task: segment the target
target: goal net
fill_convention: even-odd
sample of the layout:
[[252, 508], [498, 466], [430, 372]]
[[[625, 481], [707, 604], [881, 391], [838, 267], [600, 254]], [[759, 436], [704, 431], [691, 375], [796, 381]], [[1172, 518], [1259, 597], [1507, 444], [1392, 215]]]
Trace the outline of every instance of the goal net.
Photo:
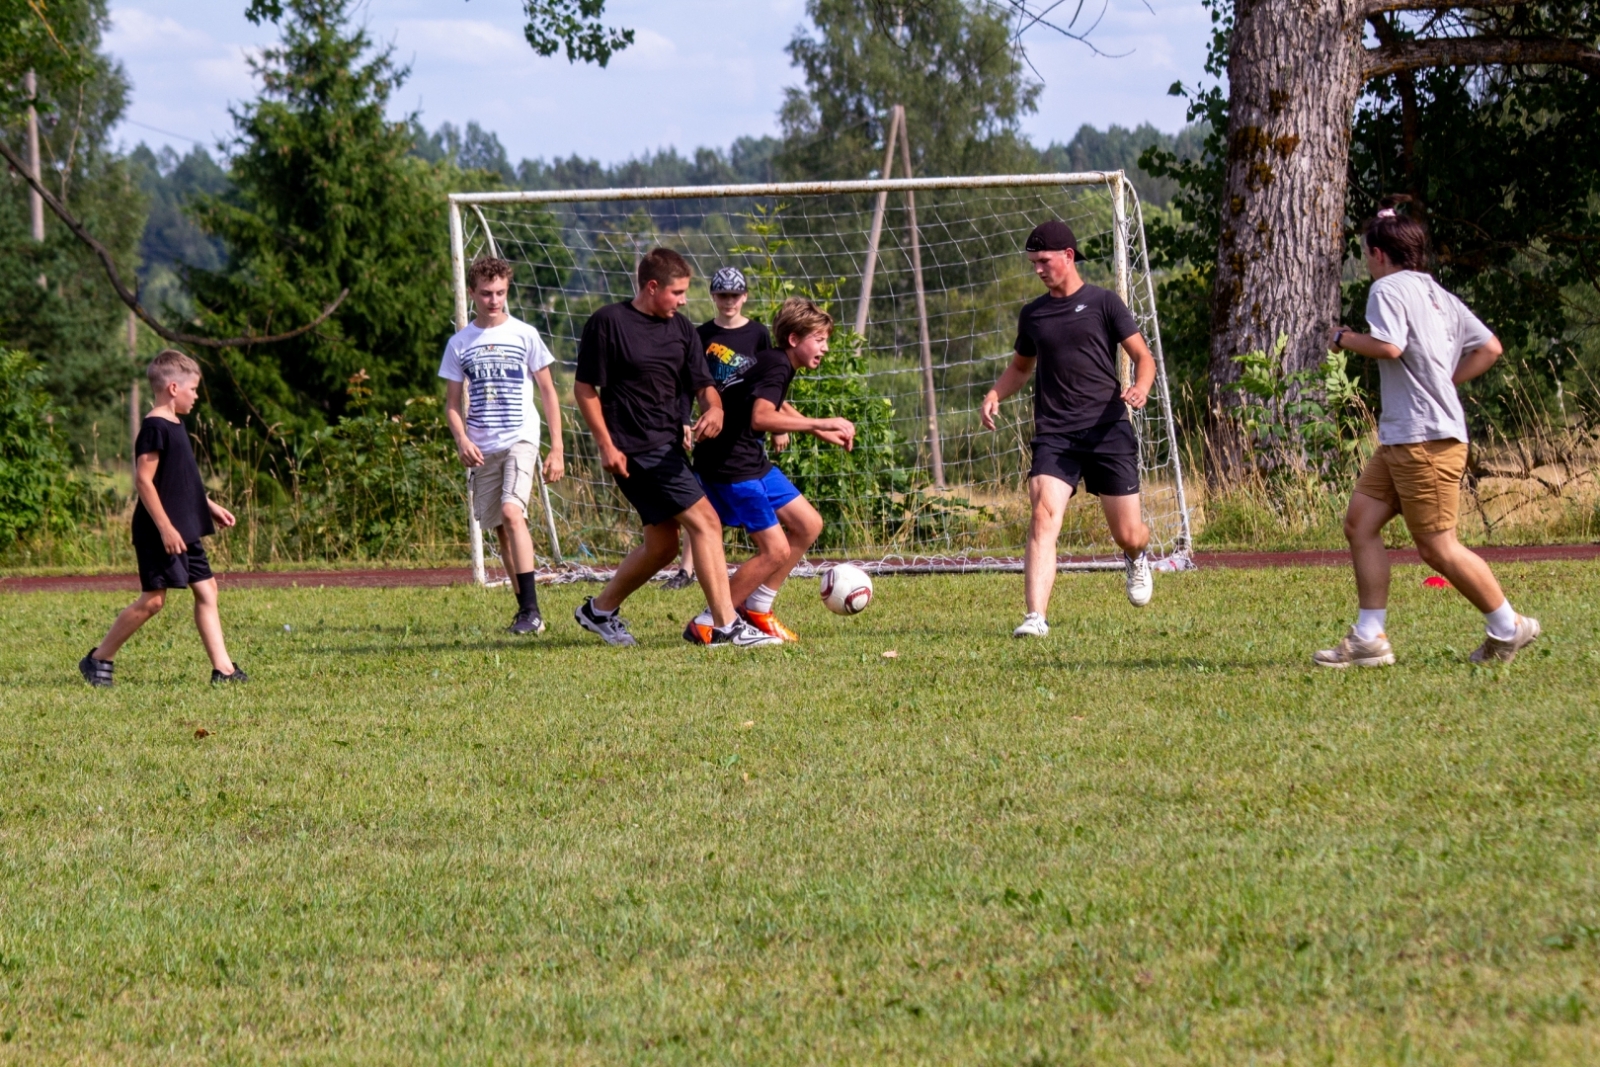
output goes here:
[[[1079, 237], [1085, 280], [1116, 290], [1130, 305], [1155, 356], [1158, 377], [1146, 408], [1130, 416], [1140, 442], [1143, 503], [1158, 566], [1188, 567], [1190, 525], [1139, 202], [1123, 172], [689, 187], [466, 193], [449, 198], [457, 326], [469, 322], [465, 269], [478, 255], [495, 254], [515, 264], [509, 311], [538, 329], [555, 355], [566, 431], [566, 478], [540, 490], [529, 515], [542, 570], [567, 578], [603, 576], [639, 539], [637, 518], [598, 462], [596, 447], [571, 403], [577, 344], [587, 317], [603, 304], [633, 297], [636, 261], [657, 244], [682, 252], [696, 271], [684, 312], [697, 324], [714, 316], [706, 281], [723, 265], [741, 268], [751, 288], [744, 314], [769, 324], [782, 300], [796, 294], [818, 300], [838, 322], [821, 368], [796, 376], [790, 399], [804, 415], [849, 417], [858, 426], [855, 450], [847, 453], [798, 434], [773, 459], [817, 507], [827, 524], [807, 564], [849, 559], [875, 572], [1019, 569], [1027, 532], [1032, 386], [1003, 404], [997, 431], [981, 426], [979, 404], [1012, 354], [1019, 308], [1042, 292], [1022, 249], [1029, 231], [1046, 218], [1066, 220]], [[1097, 506], [1070, 506], [1059, 545], [1061, 569], [1097, 569], [1121, 566]], [[475, 523], [470, 533], [478, 580], [504, 578], [489, 537], [489, 560]]]

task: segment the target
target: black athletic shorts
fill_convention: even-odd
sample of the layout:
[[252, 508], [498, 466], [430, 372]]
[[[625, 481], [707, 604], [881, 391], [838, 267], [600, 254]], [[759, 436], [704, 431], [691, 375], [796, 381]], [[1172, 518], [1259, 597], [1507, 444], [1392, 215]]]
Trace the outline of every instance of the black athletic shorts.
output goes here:
[[1139, 493], [1138, 458], [1138, 442], [1130, 423], [1124, 419], [1076, 432], [1036, 437], [1032, 442], [1033, 458], [1029, 476], [1049, 475], [1066, 482], [1076, 491], [1081, 480], [1089, 493], [1100, 496], [1125, 496]]
[[627, 455], [629, 476], [624, 478], [613, 475], [616, 484], [638, 513], [644, 526], [656, 525], [669, 520], [698, 503], [705, 495], [689, 466], [681, 448], [674, 445], [665, 449]]
[[187, 588], [192, 584], [210, 579], [214, 576], [201, 540], [191, 542], [183, 554], [169, 555], [159, 541], [150, 542], [135, 538], [134, 544], [142, 591]]

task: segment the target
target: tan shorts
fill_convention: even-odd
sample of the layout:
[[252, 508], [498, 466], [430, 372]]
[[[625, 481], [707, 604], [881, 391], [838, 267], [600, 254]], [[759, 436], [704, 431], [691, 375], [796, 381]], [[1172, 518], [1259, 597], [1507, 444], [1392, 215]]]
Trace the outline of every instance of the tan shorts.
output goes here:
[[1461, 484], [1468, 456], [1468, 445], [1452, 439], [1417, 443], [1381, 446], [1366, 464], [1354, 488], [1355, 492], [1388, 503], [1391, 508], [1403, 515], [1408, 528], [1413, 534], [1434, 533], [1455, 529], [1458, 522]]
[[472, 490], [473, 510], [482, 530], [491, 530], [501, 525], [503, 504], [513, 502], [519, 504], [526, 516], [539, 460], [538, 448], [534, 443], [523, 441], [501, 452], [485, 453], [483, 465], [469, 470], [469, 479]]

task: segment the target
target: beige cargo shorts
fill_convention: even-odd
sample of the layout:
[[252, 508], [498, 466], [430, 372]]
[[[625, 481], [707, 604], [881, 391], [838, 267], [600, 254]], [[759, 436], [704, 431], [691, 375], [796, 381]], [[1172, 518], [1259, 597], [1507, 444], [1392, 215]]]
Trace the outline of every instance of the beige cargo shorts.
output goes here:
[[504, 503], [518, 503], [526, 517], [539, 461], [539, 453], [536, 443], [522, 441], [507, 450], [484, 454], [484, 463], [478, 467], [469, 469], [469, 482], [472, 489], [473, 511], [482, 530], [493, 530], [502, 524]]

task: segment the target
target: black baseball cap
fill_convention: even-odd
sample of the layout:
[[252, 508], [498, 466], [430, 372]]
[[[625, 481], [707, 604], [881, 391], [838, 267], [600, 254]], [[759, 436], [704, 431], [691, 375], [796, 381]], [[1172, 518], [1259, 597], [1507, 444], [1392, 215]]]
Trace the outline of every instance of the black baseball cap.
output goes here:
[[1025, 252], [1072, 250], [1075, 261], [1081, 261], [1084, 257], [1078, 248], [1075, 236], [1069, 225], [1059, 220], [1051, 220], [1040, 224], [1033, 229], [1025, 244]]

